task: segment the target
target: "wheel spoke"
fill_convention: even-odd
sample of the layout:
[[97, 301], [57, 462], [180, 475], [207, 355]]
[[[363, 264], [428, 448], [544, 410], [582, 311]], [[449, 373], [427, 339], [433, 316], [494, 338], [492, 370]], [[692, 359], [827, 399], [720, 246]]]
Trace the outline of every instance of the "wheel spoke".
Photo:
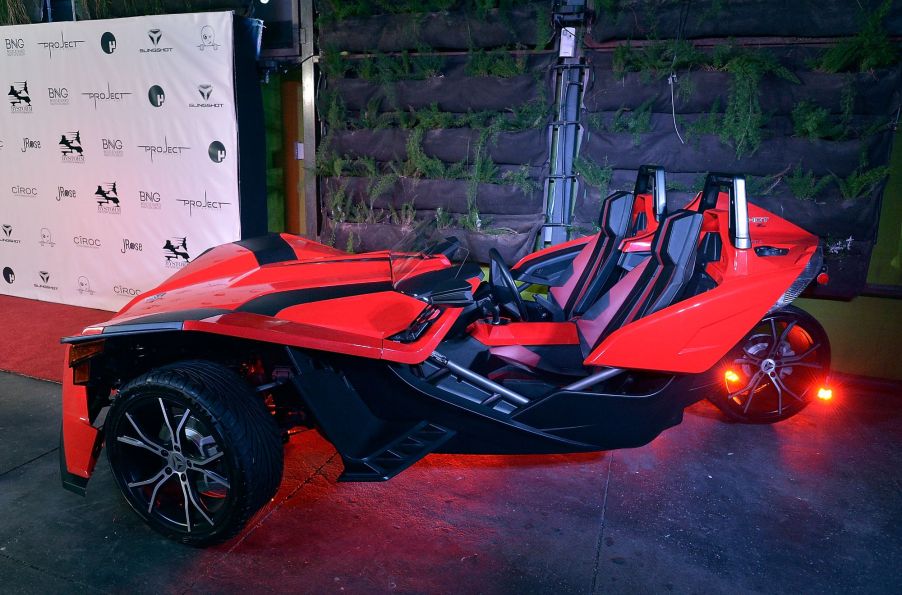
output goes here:
[[185, 516], [187, 531], [189, 534], [191, 531], [191, 524], [189, 510], [190, 506], [186, 486], [186, 479], [182, 476], [180, 476], [180, 486], [183, 494], [184, 504]]
[[161, 486], [172, 477], [172, 474], [166, 474], [166, 476], [157, 483], [154, 488], [148, 502], [148, 514], [151, 514], [153, 506], [155, 502], [157, 494]]
[[177, 437], [176, 437], [171, 424], [169, 418], [165, 405], [162, 398], [158, 398], [159, 403], [162, 411], [162, 415], [164, 422], [168, 429], [170, 434], [170, 439], [172, 443], [174, 448], [179, 446]]
[[787, 338], [792, 329], [796, 326], [797, 322], [794, 320], [787, 325], [780, 337], [777, 344], [779, 345], [783, 343]]
[[774, 351], [779, 342], [778, 335], [775, 318], [771, 317], [769, 320], [771, 330], [771, 334], [773, 341], [771, 347], [770, 353], [774, 353]]
[[750, 407], [750, 405], [761, 382], [764, 377], [764, 373], [759, 373], [752, 387], [749, 391], [749, 395], [745, 405], [742, 411], [747, 414]]
[[820, 347], [820, 343], [816, 343], [803, 353], [799, 355], [792, 356], [788, 358], [784, 358], [782, 361], [783, 364], [794, 364], [801, 361], [805, 359], [813, 353]]
[[192, 467], [196, 468], [204, 466], [220, 458], [225, 454], [221, 451], [202, 460], [187, 459], [189, 463]]
[[177, 450], [181, 449], [180, 441], [182, 432], [186, 423], [190, 416], [191, 410], [186, 408], [178, 425], [175, 432], [173, 440], [175, 446]]
[[795, 399], [800, 402], [804, 402], [803, 398], [798, 395], [788, 387], [788, 386], [784, 381], [780, 379], [779, 374], [774, 377], [775, 384], [779, 386], [782, 390]]
[[212, 481], [221, 485], [227, 489], [230, 489], [230, 483], [224, 478], [218, 474], [214, 472], [208, 470], [202, 469], [193, 469], [196, 471], [204, 475], [208, 479]]
[[803, 367], [810, 368], [823, 369], [824, 367], [821, 363], [817, 362], [791, 362], [786, 364], [782, 367], [789, 368]]
[[782, 406], [783, 398], [783, 392], [781, 388], [781, 385], [775, 374], [770, 376], [771, 382], [777, 392], [778, 396], [778, 408], [777, 412], [778, 416], [782, 416], [782, 412], [783, 404]]
[[149, 479], [142, 481], [134, 482], [126, 484], [130, 488], [138, 487], [148, 485], [155, 482], [165, 475], [167, 475], [165, 465], [159, 472]]
[[[186, 496], [194, 507], [207, 522], [212, 526], [214, 526], [212, 519], [208, 516], [196, 500], [194, 492], [190, 483], [187, 479], [187, 475], [182, 475], [180, 478], [182, 482], [182, 488], [188, 495]], [[186, 510], [186, 518], [187, 516], [187, 508]]]
[[750, 361], [751, 364], [756, 365], [760, 365], [762, 358], [757, 357], [757, 355], [753, 354], [745, 347], [743, 347], [743, 352]]
[[148, 438], [141, 430], [128, 411], [126, 417], [140, 438], [140, 441], [134, 439], [126, 436], [121, 436], [117, 437], [118, 441], [137, 446], [143, 447], [158, 455], [158, 456], [165, 457], [163, 454], [163, 448]]
[[757, 372], [750, 378], [748, 383], [742, 388], [729, 394], [727, 398], [732, 399], [741, 394], [747, 391], [756, 381], [760, 376], [761, 372]]

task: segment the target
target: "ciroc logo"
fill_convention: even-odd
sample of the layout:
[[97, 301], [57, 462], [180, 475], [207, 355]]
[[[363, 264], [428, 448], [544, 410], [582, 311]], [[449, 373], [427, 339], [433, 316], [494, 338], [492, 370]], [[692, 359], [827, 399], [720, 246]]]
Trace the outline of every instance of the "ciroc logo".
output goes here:
[[187, 237], [175, 237], [166, 240], [163, 247], [164, 257], [165, 258], [164, 265], [168, 268], [180, 269], [187, 265], [190, 258], [187, 247]]
[[141, 290], [120, 285], [116, 285], [113, 289], [114, 293], [118, 295], [128, 296], [132, 297], [140, 294]]
[[161, 210], [161, 196], [159, 192], [141, 190], [139, 193], [139, 199], [141, 208], [153, 210]]
[[99, 238], [90, 237], [79, 235], [75, 235], [73, 238], [73, 243], [76, 247], [80, 248], [97, 249], [101, 248], [102, 244]]
[[101, 40], [100, 42], [102, 50], [107, 54], [112, 54], [115, 52], [117, 44], [115, 36], [110, 32], [106, 32], [101, 36]]
[[38, 196], [38, 191], [36, 187], [30, 186], [14, 185], [10, 187], [12, 195], [16, 197], [23, 198], [34, 198]]
[[59, 143], [61, 154], [61, 161], [65, 163], [84, 163], [83, 149], [79, 131], [72, 131], [61, 134], [61, 139]]
[[33, 109], [31, 105], [31, 100], [27, 81], [20, 81], [18, 82], [11, 82], [8, 94], [11, 113], [17, 114], [26, 113], [32, 113]]
[[216, 163], [220, 163], [224, 161], [226, 157], [226, 150], [223, 144], [219, 141], [213, 141], [209, 146], [208, 150], [208, 154], [211, 160]]
[[118, 195], [116, 181], [106, 184], [99, 184], [94, 194], [97, 198], [97, 213], [119, 215], [121, 212], [120, 201]]

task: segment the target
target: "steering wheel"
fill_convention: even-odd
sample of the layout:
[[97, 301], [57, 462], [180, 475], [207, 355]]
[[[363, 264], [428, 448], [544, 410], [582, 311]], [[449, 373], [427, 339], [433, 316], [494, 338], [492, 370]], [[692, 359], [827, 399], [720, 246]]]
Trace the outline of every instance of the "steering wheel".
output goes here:
[[494, 301], [508, 313], [514, 316], [516, 320], [526, 320], [528, 316], [527, 309], [509, 269], [497, 249], [493, 248], [489, 251], [490, 262], [489, 283]]

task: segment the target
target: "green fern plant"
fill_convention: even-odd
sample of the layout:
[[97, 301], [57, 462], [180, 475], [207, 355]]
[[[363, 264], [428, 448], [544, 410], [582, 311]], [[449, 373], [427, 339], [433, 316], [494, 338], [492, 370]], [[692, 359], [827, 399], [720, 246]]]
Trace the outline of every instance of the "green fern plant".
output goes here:
[[820, 194], [832, 180], [832, 176], [828, 175], [818, 179], [812, 170], [804, 171], [800, 162], [793, 170], [791, 174], [786, 177], [785, 180], [793, 196], [801, 200], [812, 200]]
[[587, 185], [595, 187], [599, 189], [602, 197], [606, 195], [613, 176], [613, 167], [609, 165], [607, 156], [604, 161], [604, 166], [582, 157], [578, 157], [574, 164], [574, 171], [581, 176], [583, 180]]
[[819, 69], [830, 73], [859, 71], [864, 72], [892, 65], [899, 61], [899, 51], [890, 40], [888, 32], [882, 24], [892, 7], [892, 0], [884, 0], [878, 8], [866, 19], [860, 32], [853, 37], [844, 39], [826, 51], [817, 65]]
[[867, 169], [864, 163], [858, 169], [853, 172], [846, 178], [842, 178], [834, 175], [842, 195], [844, 199], [851, 200], [856, 199], [871, 193], [882, 180], [889, 175], [890, 169], [888, 166], [883, 166]]

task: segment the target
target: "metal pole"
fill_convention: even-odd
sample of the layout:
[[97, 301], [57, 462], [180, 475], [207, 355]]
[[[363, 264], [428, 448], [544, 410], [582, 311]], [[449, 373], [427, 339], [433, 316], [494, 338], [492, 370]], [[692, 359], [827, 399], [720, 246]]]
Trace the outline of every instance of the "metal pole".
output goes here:
[[316, 125], [315, 110], [314, 19], [313, 0], [300, 0], [301, 44], [301, 80], [304, 158], [303, 163], [303, 181], [304, 185], [303, 202], [299, 207], [304, 216], [304, 233], [309, 238], [314, 239], [318, 238], [318, 200], [316, 170]]
[[562, 388], [561, 390], [572, 391], [578, 391], [590, 387], [603, 381], [618, 375], [625, 370], [618, 368], [607, 368], [603, 370]]
[[530, 401], [521, 395], [491, 380], [453, 362], [443, 355], [438, 352], [433, 352], [430, 357], [431, 361], [439, 366], [448, 368], [453, 373], [466, 379], [484, 389], [500, 395], [514, 403], [520, 405], [527, 405]]

